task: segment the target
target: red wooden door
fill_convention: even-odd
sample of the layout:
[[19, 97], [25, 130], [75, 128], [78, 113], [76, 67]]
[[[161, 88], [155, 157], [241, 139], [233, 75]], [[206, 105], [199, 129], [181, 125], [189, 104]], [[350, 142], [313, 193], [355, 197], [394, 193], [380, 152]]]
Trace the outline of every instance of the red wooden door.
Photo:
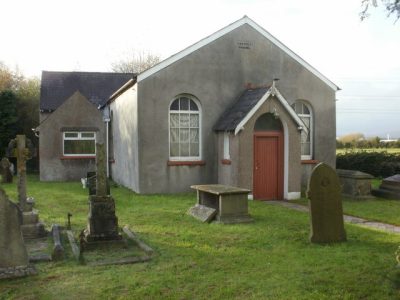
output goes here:
[[283, 136], [282, 132], [276, 131], [272, 131], [268, 132], [254, 132], [254, 155], [253, 178], [253, 195], [255, 199], [266, 200], [278, 200], [283, 199]]

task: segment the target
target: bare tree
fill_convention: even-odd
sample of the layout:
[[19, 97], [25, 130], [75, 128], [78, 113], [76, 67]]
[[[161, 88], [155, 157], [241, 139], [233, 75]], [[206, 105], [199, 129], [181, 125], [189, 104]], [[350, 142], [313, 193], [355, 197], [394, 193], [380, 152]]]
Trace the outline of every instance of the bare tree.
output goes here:
[[[395, 17], [395, 22], [397, 22], [400, 18], [400, 0], [381, 0], [380, 2], [382, 3], [385, 8], [388, 17], [394, 15]], [[361, 21], [369, 17], [370, 15], [369, 11], [370, 11], [371, 6], [375, 8], [378, 7], [378, 0], [362, 0], [361, 2], [362, 10], [360, 14]]]
[[127, 57], [111, 64], [111, 67], [114, 72], [129, 73], [140, 73], [150, 68], [156, 64], [160, 62], [160, 57], [147, 51], [139, 51], [133, 50]]

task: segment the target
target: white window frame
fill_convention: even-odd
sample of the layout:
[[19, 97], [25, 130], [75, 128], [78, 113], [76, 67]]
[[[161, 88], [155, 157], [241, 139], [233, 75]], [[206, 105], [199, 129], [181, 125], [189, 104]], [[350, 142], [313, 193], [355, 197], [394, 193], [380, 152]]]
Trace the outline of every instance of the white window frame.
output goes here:
[[229, 132], [224, 132], [223, 141], [223, 159], [230, 160], [230, 136]]
[[[310, 146], [310, 154], [308, 155], [301, 155], [301, 160], [309, 160], [313, 159], [313, 150], [314, 146], [313, 139], [314, 132], [313, 119], [313, 110], [311, 106], [309, 104], [302, 100], [298, 100], [294, 102], [292, 106], [296, 113], [303, 122], [303, 118], [309, 118], [310, 123], [309, 121], [310, 126], [309, 128]], [[294, 106], [296, 104], [300, 104], [306, 106], [310, 113], [311, 114], [297, 114], [297, 113]]]
[[[181, 94], [173, 98], [173, 100], [169, 102], [168, 111], [168, 155], [170, 161], [202, 161], [202, 109], [200, 103], [194, 96], [187, 94]], [[199, 156], [171, 156], [171, 125], [170, 118], [171, 114], [181, 114], [179, 113], [192, 114], [198, 114], [199, 118]], [[170, 109], [173, 102], [178, 99], [185, 97], [195, 102], [198, 108], [198, 111], [184, 110], [172, 110]]]
[[[94, 140], [96, 145], [96, 132], [90, 131], [67, 131], [63, 132], [63, 142], [62, 140], [63, 148], [63, 156], [78, 157], [91, 157], [96, 156], [96, 146], [93, 154], [66, 154], [65, 151], [65, 140]], [[95, 135], [91, 138], [87, 137], [82, 137], [82, 134], [85, 134], [88, 133]], [[66, 137], [66, 134], [77, 134], [77, 137]]]

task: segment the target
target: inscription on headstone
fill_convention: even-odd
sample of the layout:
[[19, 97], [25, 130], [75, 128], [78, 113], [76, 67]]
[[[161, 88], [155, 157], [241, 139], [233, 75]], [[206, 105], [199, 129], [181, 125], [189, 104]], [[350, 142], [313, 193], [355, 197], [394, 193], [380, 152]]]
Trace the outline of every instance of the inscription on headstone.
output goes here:
[[311, 230], [310, 241], [314, 243], [329, 243], [346, 241], [346, 234], [344, 229], [343, 214], [341, 195], [341, 188], [339, 179], [334, 169], [324, 163], [320, 163], [313, 169], [308, 185], [307, 195], [310, 201]]
[[11, 167], [12, 165], [6, 157], [4, 157], [0, 162], [1, 179], [1, 183], [12, 183], [13, 177], [13, 175], [11, 171]]
[[7, 278], [19, 277], [34, 274], [36, 274], [34, 267], [29, 265], [29, 259], [20, 228], [21, 216], [21, 212], [17, 205], [16, 205], [10, 201], [4, 191], [0, 187], [0, 279]]

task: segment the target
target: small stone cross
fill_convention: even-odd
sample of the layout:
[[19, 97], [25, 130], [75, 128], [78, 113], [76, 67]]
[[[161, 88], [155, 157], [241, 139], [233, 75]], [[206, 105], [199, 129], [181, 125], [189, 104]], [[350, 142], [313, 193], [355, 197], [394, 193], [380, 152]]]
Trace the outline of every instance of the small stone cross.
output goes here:
[[15, 139], [11, 140], [8, 146], [7, 151], [9, 157], [16, 157], [17, 159], [18, 186], [18, 200], [21, 211], [28, 211], [28, 206], [26, 205], [27, 201], [26, 180], [26, 161], [32, 158], [35, 154], [35, 150], [30, 140], [26, 139], [25, 135], [17, 135]]

